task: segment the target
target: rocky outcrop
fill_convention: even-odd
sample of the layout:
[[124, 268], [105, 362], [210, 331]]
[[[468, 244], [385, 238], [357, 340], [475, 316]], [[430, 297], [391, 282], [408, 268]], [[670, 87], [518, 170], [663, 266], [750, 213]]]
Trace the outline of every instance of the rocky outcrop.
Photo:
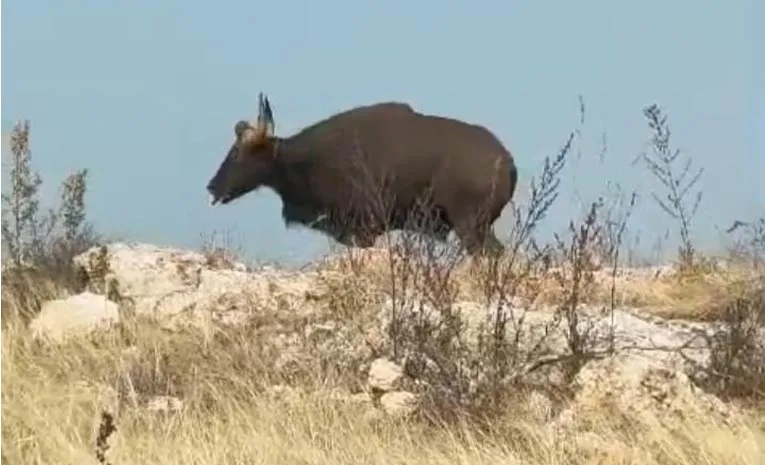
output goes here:
[[[76, 296], [48, 302], [30, 326], [36, 336], [58, 341], [99, 328], [107, 328], [122, 318], [145, 317], [168, 329], [188, 325], [206, 329], [251, 323], [260, 328], [263, 343], [275, 352], [274, 370], [289, 372], [292, 366], [318, 365], [328, 360], [343, 371], [362, 371], [367, 375], [365, 392], [346, 397], [365, 401], [392, 415], [410, 415], [418, 409], [417, 387], [401, 364], [381, 356], [378, 350], [385, 346], [384, 335], [392, 313], [392, 300], [376, 299], [358, 300], [357, 314], [370, 316], [352, 323], [336, 307], [340, 293], [360, 291], [345, 284], [328, 289], [319, 271], [297, 272], [267, 268], [252, 271], [242, 264], [218, 260], [206, 254], [140, 244], [115, 243], [103, 249], [94, 249], [74, 259], [91, 281], [91, 290]], [[578, 329], [592, 338], [590, 349], [601, 355], [586, 363], [573, 380], [574, 400], [558, 416], [542, 395], [529, 404], [540, 418], [570, 425], [595, 407], [609, 402], [626, 415], [637, 415], [646, 410], [668, 415], [711, 412], [725, 419], [733, 415], [729, 407], [694, 386], [689, 376], [692, 365], [705, 365], [710, 354], [702, 342], [688, 343], [695, 335], [712, 333], [718, 329], [712, 324], [665, 320], [623, 308], [608, 314], [585, 306], [578, 311]], [[517, 333], [518, 350], [553, 357], [567, 352], [567, 325], [556, 317], [554, 309], [537, 308], [531, 311], [520, 301], [499, 307], [459, 300], [450, 308], [462, 317], [466, 347], [475, 349], [482, 323], [491, 322], [499, 310], [508, 316], [508, 332]], [[396, 308], [396, 315], [406, 320], [408, 312], [417, 312], [439, 324], [439, 312], [420, 301]], [[562, 382], [563, 373], [553, 363], [539, 380], [540, 385]], [[181, 409], [182, 401], [163, 399], [152, 403], [151, 409], [169, 411]], [[106, 282], [98, 295], [94, 282]], [[540, 359], [528, 358], [530, 366]]]
[[125, 313], [154, 317], [165, 326], [188, 324], [203, 326], [211, 323], [236, 324], [244, 322], [253, 311], [259, 308], [279, 308], [286, 311], [304, 303], [306, 293], [312, 289], [312, 277], [308, 274], [266, 268], [251, 273], [243, 263], [219, 261], [215, 255], [143, 244], [114, 243], [109, 245], [101, 257], [101, 248], [95, 248], [74, 258], [75, 263], [84, 270], [91, 282], [105, 281], [106, 293], [125, 308]]
[[600, 360], [593, 361], [585, 365], [577, 375], [572, 386], [576, 392], [573, 402], [562, 412], [557, 421], [561, 426], [569, 426], [577, 424], [580, 418], [585, 418], [592, 412], [603, 412], [604, 406], [611, 407], [613, 411], [630, 418], [636, 418], [648, 413], [653, 417], [662, 420], [670, 420], [693, 416], [716, 419], [720, 421], [728, 421], [736, 412], [735, 408], [695, 386], [684, 372], [672, 368], [658, 360], [635, 354], [619, 354]]

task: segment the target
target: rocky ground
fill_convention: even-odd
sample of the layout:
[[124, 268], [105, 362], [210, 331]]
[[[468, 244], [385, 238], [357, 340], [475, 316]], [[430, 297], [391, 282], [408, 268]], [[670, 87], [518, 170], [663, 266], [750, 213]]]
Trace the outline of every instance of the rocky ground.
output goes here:
[[[345, 345], [369, 371], [370, 389], [391, 394], [403, 374], [400, 366], [384, 358], [372, 359], [368, 349], [351, 332], [319, 295], [326, 292], [327, 271], [291, 272], [269, 268], [251, 271], [241, 263], [216, 261], [206, 254], [140, 244], [117, 243], [108, 246], [106, 259], [110, 268], [104, 275], [107, 288], [119, 296], [109, 299], [90, 290], [67, 298], [48, 302], [29, 326], [36, 336], [57, 341], [101, 327], [107, 327], [135, 315], [151, 317], [159, 326], [172, 330], [192, 325], [207, 333], [221, 327], [242, 325], [254, 319], [273, 327], [265, 331], [287, 359], [299, 350], [296, 334], [289, 334], [296, 321], [303, 321], [302, 336], [322, 335], [326, 351], [338, 351], [337, 345]], [[643, 406], [656, 391], [669, 392], [684, 399], [675, 402], [704, 404], [725, 410], [719, 403], [692, 388], [688, 380], [689, 370], [697, 370], [708, 363], [709, 354], [701, 335], [709, 335], [718, 330], [719, 324], [664, 319], [636, 309], [620, 308], [605, 314], [600, 307], [582, 305], [579, 325], [598, 337], [591, 350], [605, 350], [613, 342], [618, 355], [591, 363], [580, 373], [576, 383], [582, 387], [581, 396], [607, 395], [599, 391], [621, 391], [626, 406]], [[503, 309], [510, 315], [523, 316], [525, 347], [541, 339], [541, 331], [549, 331], [555, 312], [543, 306], [532, 311], [506, 304]], [[471, 301], [456, 301], [454, 305], [466, 323], [466, 340], [475, 342], [478, 325], [499, 310]], [[369, 313], [376, 327], [364, 328], [364, 333], [383, 338], [391, 311], [391, 299], [385, 296], [377, 308], [358, 308], [358, 313]], [[566, 352], [565, 329], [558, 326], [544, 338], [549, 357]], [[84, 268], [90, 277], [98, 276], [98, 248], [76, 258], [76, 263]], [[394, 393], [381, 403], [388, 411], [413, 402], [409, 393]], [[668, 405], [676, 401], [662, 399]]]
[[[28, 326], [32, 337], [43, 347], [58, 347], [97, 335], [102, 338], [135, 320], [152, 326], [168, 336], [191, 332], [197, 335], [199, 351], [221, 339], [221, 334], [245, 334], [257, 340], [267, 369], [278, 374], [263, 395], [281, 399], [310, 395], [286, 373], [298, 373], [299, 367], [312, 366], [323, 373], [333, 368], [346, 383], [327, 386], [327, 397], [362, 407], [369, 418], [406, 418], [422, 410], [437, 387], [433, 376], [411, 367], [414, 362], [438, 364], [437, 356], [417, 354], [411, 342], [395, 357], [389, 335], [391, 315], [414, 312], [438, 326], [444, 315], [423, 297], [410, 296], [405, 306], [367, 279], [371, 272], [351, 280], [335, 266], [318, 267], [308, 271], [288, 271], [271, 268], [252, 269], [220, 256], [141, 244], [116, 243], [79, 255], [75, 261], [83, 271], [85, 290], [79, 294], [47, 302]], [[713, 357], [709, 341], [722, 329], [721, 323], [665, 319], [647, 309], [622, 306], [604, 311], [604, 305], [581, 304], [576, 311], [578, 333], [589, 335], [588, 354], [579, 370], [567, 382], [565, 369], [554, 361], [571, 356], [569, 320], [560, 321], [559, 306], [514, 299], [508, 304], [486, 304], [459, 294], [451, 306], [464, 322], [461, 337], [465, 360], [479, 360], [481, 324], [494, 320], [498, 311], [508, 315], [517, 352], [524, 354], [514, 373], [526, 382], [524, 412], [555, 434], [577, 433], [588, 441], [599, 442], [588, 426], [589, 412], [602, 411], [604, 404], [623, 417], [680, 418], [703, 417], [733, 428], [750, 420], [737, 403], [725, 402], [698, 385], [709, 373]], [[188, 409], [190, 400], [179, 394], [136, 392], [132, 402], [150, 411], [172, 412]], [[104, 400], [104, 409], [117, 415], [125, 396], [116, 387], [88, 385]], [[654, 278], [667, 271], [657, 269], [620, 273], [620, 279]], [[140, 358], [147, 347], [126, 342], [119, 359]], [[566, 385], [569, 399], [561, 405], [545, 388], [550, 385]], [[759, 343], [765, 347], [765, 331], [760, 327]], [[479, 389], [478, 380], [464, 389]], [[614, 446], [600, 443], [600, 449]]]

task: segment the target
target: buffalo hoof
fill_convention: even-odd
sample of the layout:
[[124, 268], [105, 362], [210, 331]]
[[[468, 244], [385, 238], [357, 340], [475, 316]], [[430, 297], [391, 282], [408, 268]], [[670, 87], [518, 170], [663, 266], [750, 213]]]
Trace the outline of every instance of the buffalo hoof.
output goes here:
[[362, 236], [350, 234], [351, 235], [344, 235], [336, 236], [335, 240], [341, 244], [348, 247], [366, 248], [370, 248], [374, 246], [376, 241], [376, 237], [372, 236]]

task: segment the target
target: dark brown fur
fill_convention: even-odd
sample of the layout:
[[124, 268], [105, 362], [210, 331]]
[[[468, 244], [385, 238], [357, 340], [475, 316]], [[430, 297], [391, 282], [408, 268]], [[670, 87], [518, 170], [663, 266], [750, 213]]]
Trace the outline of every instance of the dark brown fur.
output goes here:
[[[517, 181], [517, 171], [511, 155], [494, 135], [483, 127], [440, 116], [424, 115], [401, 103], [379, 103], [342, 112], [310, 126], [287, 138], [267, 137], [255, 147], [235, 143], [207, 187], [215, 200], [225, 204], [261, 186], [271, 187], [283, 201], [283, 218], [286, 224], [302, 224], [325, 233], [341, 243], [369, 247], [384, 230], [415, 229], [444, 240], [452, 228], [472, 255], [486, 247], [502, 249], [490, 227], [513, 196]], [[425, 216], [429, 217], [426, 229], [419, 225]]]

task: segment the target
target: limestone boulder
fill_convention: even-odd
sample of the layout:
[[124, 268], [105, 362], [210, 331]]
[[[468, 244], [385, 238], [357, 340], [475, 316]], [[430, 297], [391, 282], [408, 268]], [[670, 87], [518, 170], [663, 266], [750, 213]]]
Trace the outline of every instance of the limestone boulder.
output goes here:
[[62, 342], [69, 337], [85, 334], [99, 328], [107, 328], [120, 321], [119, 309], [117, 304], [108, 300], [104, 296], [88, 292], [60, 299], [52, 300], [44, 303], [38, 315], [32, 319], [29, 326], [34, 337], [47, 339], [57, 342]]

